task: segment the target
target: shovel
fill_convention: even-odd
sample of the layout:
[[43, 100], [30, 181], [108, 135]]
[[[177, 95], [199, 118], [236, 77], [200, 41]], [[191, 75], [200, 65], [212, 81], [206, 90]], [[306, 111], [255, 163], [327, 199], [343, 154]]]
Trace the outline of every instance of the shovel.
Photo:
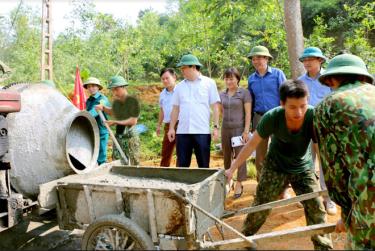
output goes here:
[[121, 156], [121, 157], [124, 161], [124, 163], [128, 163], [126, 164], [130, 165], [130, 163], [128, 159], [121, 148], [115, 136], [107, 123], [106, 122], [105, 124], [106, 120], [102, 112], [103, 111], [97, 111], [100, 117], [103, 122], [103, 123], [109, 132], [110, 135], [116, 147], [116, 148], [119, 152]]

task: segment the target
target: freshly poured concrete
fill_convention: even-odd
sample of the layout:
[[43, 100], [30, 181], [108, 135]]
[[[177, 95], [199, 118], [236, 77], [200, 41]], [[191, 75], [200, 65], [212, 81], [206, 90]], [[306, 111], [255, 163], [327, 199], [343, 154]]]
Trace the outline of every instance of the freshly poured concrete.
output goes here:
[[225, 187], [224, 170], [203, 169], [162, 168], [140, 167], [114, 166], [109, 169], [104, 169], [84, 174], [71, 175], [56, 181], [59, 192], [60, 205], [57, 209], [62, 218], [61, 226], [65, 229], [79, 228], [86, 224], [90, 224], [92, 220], [110, 214], [123, 214], [148, 232], [150, 224], [149, 219], [149, 201], [148, 196], [151, 191], [153, 197], [157, 232], [161, 234], [182, 235], [186, 227], [195, 232], [197, 236], [201, 236], [214, 223], [212, 219], [201, 213], [194, 210], [187, 214], [187, 204], [172, 192], [177, 192], [191, 201], [217, 217], [221, 217], [224, 209]]
[[161, 179], [151, 179], [139, 177], [130, 177], [119, 175], [111, 174], [104, 175], [85, 180], [85, 184], [107, 184], [117, 186], [137, 188], [163, 189], [180, 190], [180, 189], [184, 190], [188, 190], [188, 184], [179, 182], [174, 182], [169, 180]]

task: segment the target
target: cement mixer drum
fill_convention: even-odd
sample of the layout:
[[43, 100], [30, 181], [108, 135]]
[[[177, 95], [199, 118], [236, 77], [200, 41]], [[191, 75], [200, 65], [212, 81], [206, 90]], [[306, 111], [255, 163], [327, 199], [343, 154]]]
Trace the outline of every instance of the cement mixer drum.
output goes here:
[[24, 197], [35, 199], [39, 192], [39, 184], [45, 183], [65, 176], [74, 173], [85, 173], [95, 168], [98, 155], [99, 135], [98, 127], [94, 118], [87, 111], [79, 111], [70, 101], [54, 88], [44, 84], [15, 84], [6, 88], [18, 91], [21, 95], [21, 111], [17, 113], [9, 114], [7, 118], [9, 130], [9, 153], [11, 169], [10, 174], [11, 185], [17, 192], [22, 193]]

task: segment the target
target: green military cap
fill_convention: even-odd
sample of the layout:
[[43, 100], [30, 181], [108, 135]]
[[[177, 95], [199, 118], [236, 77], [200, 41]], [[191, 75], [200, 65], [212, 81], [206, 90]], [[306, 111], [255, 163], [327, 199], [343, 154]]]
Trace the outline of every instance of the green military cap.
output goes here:
[[299, 59], [302, 63], [304, 59], [310, 57], [315, 57], [322, 58], [324, 61], [324, 63], [327, 59], [323, 54], [321, 50], [319, 48], [315, 47], [308, 47], [304, 49], [303, 53], [299, 58]]
[[272, 55], [270, 54], [268, 49], [264, 46], [257, 46], [253, 47], [248, 55], [249, 58], [252, 58], [254, 56], [266, 56], [270, 58], [271, 59], [273, 59]]
[[372, 75], [368, 73], [366, 65], [363, 60], [359, 57], [351, 54], [343, 54], [335, 57], [330, 61], [327, 67], [325, 72], [319, 77], [319, 81], [325, 84], [326, 77], [337, 75], [341, 75], [352, 74], [364, 76], [366, 78], [366, 82], [373, 83], [374, 79]]
[[43, 83], [50, 86], [55, 88], [56, 87], [55, 83], [51, 80], [43, 80], [42, 83]]
[[100, 83], [100, 80], [94, 77], [89, 77], [85, 83], [83, 85], [84, 88], [87, 89], [87, 85], [92, 84], [97, 85], [99, 88], [99, 90], [103, 89], [103, 87]]
[[128, 86], [129, 85], [126, 81], [122, 76], [114, 76], [110, 78], [108, 88], [110, 89], [116, 87], [124, 86]]
[[197, 57], [191, 54], [183, 55], [180, 61], [177, 65], [177, 67], [186, 66], [194, 65], [202, 67], [203, 66], [199, 61]]

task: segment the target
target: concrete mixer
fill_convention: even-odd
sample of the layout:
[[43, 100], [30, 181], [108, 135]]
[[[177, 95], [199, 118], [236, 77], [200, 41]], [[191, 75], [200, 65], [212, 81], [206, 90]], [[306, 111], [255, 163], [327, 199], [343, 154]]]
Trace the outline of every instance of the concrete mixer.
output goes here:
[[73, 173], [84, 173], [89, 172], [97, 166], [96, 161], [98, 156], [99, 136], [98, 127], [94, 118], [87, 111], [80, 111], [72, 105], [70, 101], [54, 88], [44, 84], [37, 84], [20, 83], [9, 85], [0, 90], [0, 212], [0, 217], [8, 218], [8, 227], [16, 224], [23, 209], [35, 201], [39, 193], [39, 184], [55, 180]]

